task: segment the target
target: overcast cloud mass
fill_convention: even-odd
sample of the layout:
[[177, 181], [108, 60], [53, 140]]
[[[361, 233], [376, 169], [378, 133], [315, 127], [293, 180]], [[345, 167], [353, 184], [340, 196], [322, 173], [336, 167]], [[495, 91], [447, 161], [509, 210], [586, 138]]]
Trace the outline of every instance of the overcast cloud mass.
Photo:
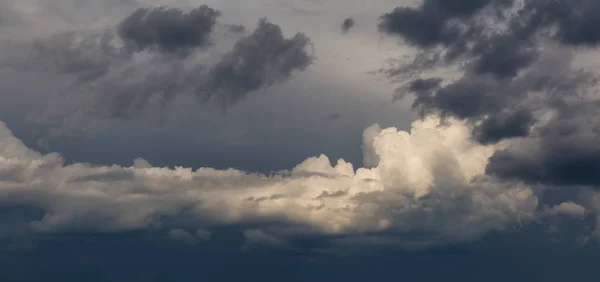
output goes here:
[[599, 278], [600, 198], [599, 76], [600, 2], [589, 0], [379, 0], [213, 0], [209, 1], [155, 0], [3, 0], [0, 5], [0, 280], [14, 281], [382, 281], [595, 281]]

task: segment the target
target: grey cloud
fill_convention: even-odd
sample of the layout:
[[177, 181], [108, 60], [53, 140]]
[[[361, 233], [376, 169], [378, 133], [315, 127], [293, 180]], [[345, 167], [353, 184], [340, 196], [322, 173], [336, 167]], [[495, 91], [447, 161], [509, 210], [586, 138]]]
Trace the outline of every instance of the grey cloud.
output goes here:
[[348, 195], [346, 191], [335, 191], [331, 193], [327, 191], [323, 191], [322, 194], [317, 197], [318, 198], [334, 198], [344, 196]]
[[418, 77], [437, 67], [458, 66], [463, 73], [457, 80], [447, 82], [440, 79], [413, 79], [398, 89], [397, 97], [401, 98], [409, 94], [415, 95], [413, 107], [423, 116], [434, 115], [459, 118], [470, 123], [474, 140], [483, 143], [494, 143], [511, 138], [510, 146], [495, 153], [489, 160], [487, 173], [501, 178], [525, 180], [529, 182], [563, 186], [578, 185], [598, 186], [600, 182], [595, 164], [599, 161], [598, 130], [593, 124], [598, 121], [597, 107], [599, 99], [594, 89], [598, 81], [598, 75], [593, 72], [576, 70], [572, 65], [572, 46], [595, 47], [600, 41], [599, 22], [595, 16], [600, 9], [600, 1], [525, 0], [522, 7], [511, 1], [434, 1], [424, 0], [419, 7], [400, 7], [381, 17], [380, 30], [388, 34], [400, 35], [420, 52], [414, 62], [385, 72], [392, 78], [401, 77], [407, 74]]
[[487, 39], [482, 39], [474, 46], [472, 51], [476, 58], [473, 63], [472, 67], [474, 72], [484, 74], [494, 74], [503, 77], [513, 77], [517, 76], [519, 70], [532, 64], [538, 57], [537, 49], [528, 42], [511, 35], [498, 35]]
[[[564, 0], [526, 0], [523, 7], [514, 12], [508, 11], [515, 7], [512, 0], [486, 0], [452, 1], [424, 0], [419, 7], [399, 7], [381, 17], [380, 30], [388, 34], [399, 35], [412, 45], [423, 49], [423, 53], [440, 53], [434, 61], [441, 61], [445, 63], [453, 63], [456, 59], [467, 60], [470, 70], [482, 74], [493, 74], [502, 77], [515, 77], [518, 71], [532, 64], [537, 59], [539, 50], [536, 41], [538, 36], [546, 36], [568, 45], [576, 45], [593, 46], [600, 42], [600, 34], [595, 27], [600, 26], [594, 15], [600, 10], [600, 5], [597, 1], [589, 0], [568, 1]], [[499, 24], [505, 25], [505, 28], [493, 28]], [[440, 46], [444, 47], [442, 51], [434, 49]], [[416, 65], [422, 67], [427, 65]]]
[[246, 30], [245, 26], [241, 25], [229, 25], [229, 29], [231, 32], [238, 33], [244, 33]]
[[[503, 151], [497, 152], [490, 160], [487, 172], [495, 176], [559, 185], [594, 185], [598, 184], [592, 164], [600, 148], [595, 146], [598, 132], [589, 122], [597, 120], [597, 114], [593, 108], [597, 102], [595, 97], [581, 100], [581, 95], [588, 92], [595, 83], [595, 79], [584, 73], [574, 73], [558, 71], [551, 75], [544, 73], [537, 69], [513, 80], [500, 80], [489, 77], [472, 77], [466, 76], [437, 90], [416, 92], [414, 106], [423, 115], [437, 114], [443, 117], [452, 116], [471, 121], [474, 140], [484, 143], [494, 143], [509, 138], [526, 138], [535, 139], [526, 149], [520, 144]], [[538, 111], [545, 112], [551, 111], [555, 115], [543, 124], [543, 117], [539, 116]], [[545, 149], [537, 151], [536, 147]]]
[[5, 182], [17, 182], [25, 180], [25, 176], [23, 172], [24, 171], [24, 167], [18, 166], [13, 166], [15, 167], [4, 168], [0, 168], [0, 181]]
[[547, 139], [535, 145], [540, 146], [547, 146], [543, 149], [531, 156], [531, 152], [524, 152], [521, 150], [508, 150], [497, 153], [490, 158], [490, 163], [487, 168], [487, 173], [493, 175], [504, 178], [521, 179], [534, 183], [543, 183], [553, 185], [588, 185], [594, 187], [600, 185], [599, 169], [597, 165], [600, 156], [597, 144], [589, 144], [588, 142], [596, 142], [600, 141], [598, 138], [590, 140], [560, 140], [550, 143]]
[[596, 16], [600, 11], [600, 2], [592, 0], [527, 0], [521, 12], [524, 14], [524, 20], [520, 22], [520, 27], [523, 31], [532, 33], [539, 29], [551, 34], [556, 39], [565, 44], [572, 45], [582, 45], [593, 46], [600, 43], [600, 19]]
[[330, 121], [335, 121], [340, 119], [341, 117], [342, 119], [342, 115], [338, 113], [333, 113], [326, 115], [324, 118], [325, 120]]
[[20, 17], [14, 10], [13, 5], [12, 3], [4, 1], [0, 3], [0, 28], [17, 24], [21, 24], [24, 22], [23, 21]]
[[[78, 83], [84, 83], [93, 81], [107, 74], [112, 67], [119, 64], [125, 60], [130, 59], [131, 55], [125, 52], [116, 45], [114, 35], [109, 32], [94, 33], [82, 35], [72, 32], [63, 32], [46, 38], [36, 39], [30, 44], [19, 44], [12, 46], [3, 46], [7, 53], [7, 57], [3, 58], [3, 66], [21, 70], [55, 72], [77, 76]], [[10, 48], [16, 48], [16, 51], [8, 51]]]
[[[409, 94], [413, 94], [417, 97], [424, 97], [431, 96], [436, 90], [440, 88], [443, 81], [444, 80], [440, 78], [435, 77], [426, 79], [418, 78], [411, 81], [405, 86], [398, 89], [396, 95], [394, 96], [394, 100], [399, 100], [405, 98]], [[418, 105], [414, 102], [413, 108]]]
[[443, 80], [439, 78], [430, 78], [426, 79], [417, 79], [411, 82], [408, 88], [409, 91], [414, 92], [427, 92], [432, 91], [440, 87], [440, 85]]
[[600, 169], [597, 164], [600, 159], [600, 130], [598, 126], [599, 118], [597, 111], [598, 103], [588, 102], [583, 101], [584, 105], [573, 107], [578, 113], [558, 113], [540, 130], [536, 131], [528, 138], [521, 142], [515, 144], [504, 150], [496, 152], [491, 158], [486, 170], [488, 174], [510, 179], [521, 179], [534, 183], [542, 183], [550, 185], [559, 185], [570, 186], [577, 185], [590, 186], [596, 188], [600, 187]]
[[474, 136], [477, 141], [483, 143], [494, 143], [506, 138], [525, 137], [529, 135], [531, 126], [535, 123], [535, 119], [532, 113], [527, 110], [516, 110], [518, 111], [502, 113], [498, 115], [492, 116], [486, 119], [474, 129]]
[[[213, 28], [218, 12], [205, 5], [189, 12], [165, 8], [139, 9], [119, 24], [116, 30], [66, 32], [20, 45], [16, 56], [5, 56], [3, 65], [19, 70], [40, 71], [72, 75], [78, 79], [61, 98], [62, 102], [55, 101], [34, 120], [46, 122], [55, 105], [60, 105], [62, 112], [68, 106], [68, 115], [77, 115], [77, 124], [84, 124], [86, 120], [101, 118], [134, 119], [145, 117], [162, 123], [168, 118], [169, 108], [177, 97], [184, 95], [195, 95], [203, 103], [210, 102], [224, 109], [236, 103], [249, 93], [286, 81], [296, 72], [306, 69], [314, 59], [307, 49], [311, 45], [310, 39], [301, 32], [290, 38], [285, 38], [280, 26], [261, 19], [252, 34], [240, 38], [230, 51], [224, 55], [214, 48], [207, 51], [208, 37]], [[186, 56], [171, 56], [173, 53]]]
[[178, 9], [162, 7], [156, 8], [141, 8], [137, 10], [119, 24], [117, 28], [119, 36], [136, 51], [155, 48], [162, 52], [171, 53], [177, 53], [204, 46], [209, 43], [209, 36], [212, 31], [220, 12], [205, 5], [199, 7], [188, 12]]
[[413, 8], [403, 7], [398, 7], [393, 11], [383, 16], [383, 20], [379, 27], [381, 30], [391, 34], [400, 34], [410, 43], [418, 46], [431, 47], [442, 42], [447, 42], [457, 35], [457, 31], [447, 29], [443, 18], [439, 18], [434, 14], [429, 14]]
[[[480, 116], [490, 112], [494, 112], [500, 110], [503, 105], [502, 96], [497, 95], [503, 86], [492, 78], [488, 77], [472, 76], [466, 75], [457, 81], [434, 91], [415, 91], [416, 98], [413, 105], [419, 112], [423, 116], [433, 113], [438, 113], [443, 116], [455, 116], [461, 119]], [[418, 86], [418, 82], [413, 82], [412, 87]]]
[[104, 182], [127, 181], [132, 181], [135, 176], [131, 171], [124, 170], [116, 168], [116, 169], [104, 172], [96, 173], [76, 178], [72, 181], [77, 182]]
[[208, 84], [197, 87], [197, 91], [203, 99], [212, 101], [223, 107], [235, 103], [250, 92], [287, 80], [294, 72], [305, 69], [312, 63], [313, 57], [307, 49], [311, 44], [310, 40], [306, 35], [299, 33], [288, 39], [284, 37], [281, 28], [263, 18], [259, 21], [258, 26], [251, 35], [241, 38], [235, 45], [232, 51], [225, 55], [210, 71], [208, 77]]
[[497, 7], [497, 6], [504, 7], [508, 6], [514, 1], [510, 0], [475, 0], [459, 1], [453, 0], [449, 1], [439, 0], [424, 0], [419, 7], [398, 7], [391, 12], [382, 16], [382, 21], [379, 26], [380, 30], [390, 34], [397, 34], [403, 36], [409, 43], [423, 47], [432, 47], [436, 45], [441, 44], [448, 46], [459, 43], [463, 36], [468, 35], [471, 30], [462, 31], [456, 26], [450, 24], [450, 20], [468, 21], [483, 9], [490, 6]]
[[355, 22], [353, 18], [346, 18], [343, 22], [341, 26], [343, 32], [348, 32], [353, 26], [354, 28]]
[[123, 119], [130, 119], [142, 116], [161, 116], [160, 120], [164, 120], [171, 104], [178, 95], [193, 94], [203, 103], [212, 103], [224, 109], [235, 104], [252, 92], [286, 81], [296, 72], [304, 70], [312, 63], [313, 57], [307, 51], [311, 40], [301, 32], [290, 38], [285, 38], [279, 26], [269, 22], [265, 19], [261, 19], [253, 33], [238, 40], [231, 51], [222, 56], [213, 66], [188, 60], [182, 61], [168, 57], [151, 61], [146, 68], [140, 65], [134, 65], [118, 74], [101, 78], [93, 90], [96, 94], [91, 102], [90, 111], [95, 115]]
[[521, 179], [533, 183], [562, 186], [573, 186], [582, 185], [598, 187], [600, 180], [596, 163], [600, 160], [599, 130], [600, 118], [597, 109], [600, 102], [595, 90], [598, 84], [597, 74], [576, 73], [566, 73], [557, 79], [543, 80], [544, 85], [554, 84], [554, 87], [541, 89], [546, 96], [547, 102], [543, 107], [548, 114], [539, 117], [537, 122], [533, 124], [534, 128], [522, 141], [516, 142], [504, 150], [496, 152], [490, 159], [486, 170], [488, 174], [509, 179]]

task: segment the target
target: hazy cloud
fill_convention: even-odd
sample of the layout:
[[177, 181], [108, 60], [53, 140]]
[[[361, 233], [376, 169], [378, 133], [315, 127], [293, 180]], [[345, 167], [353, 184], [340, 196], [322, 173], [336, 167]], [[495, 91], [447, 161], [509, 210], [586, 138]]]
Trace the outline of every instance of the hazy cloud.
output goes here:
[[353, 26], [354, 28], [355, 22], [353, 18], [346, 18], [343, 22], [341, 27], [343, 32], [348, 32]]
[[[100, 117], [127, 119], [150, 117], [161, 122], [167, 117], [169, 107], [179, 95], [195, 95], [199, 101], [213, 103], [223, 108], [233, 105], [248, 94], [287, 80], [296, 72], [306, 69], [313, 62], [313, 55], [309, 53], [310, 39], [300, 32], [289, 38], [285, 38], [280, 26], [261, 19], [252, 34], [239, 38], [230, 52], [219, 52], [224, 46], [207, 50], [211, 43], [209, 38], [213, 31], [220, 12], [204, 5], [190, 11], [172, 8], [141, 8], [135, 11], [115, 27], [97, 31], [78, 31], [66, 32], [28, 42], [18, 43], [17, 51], [12, 51], [3, 58], [3, 65], [19, 70], [51, 72], [75, 76], [77, 80], [60, 99], [65, 100], [61, 102], [54, 101], [50, 107], [59, 106], [58, 113], [78, 115], [78, 121]], [[54, 109], [49, 108], [33, 120], [46, 121]], [[239, 34], [240, 29], [236, 27], [234, 31]], [[230, 32], [230, 26], [223, 26]], [[219, 44], [217, 37], [213, 39]]]

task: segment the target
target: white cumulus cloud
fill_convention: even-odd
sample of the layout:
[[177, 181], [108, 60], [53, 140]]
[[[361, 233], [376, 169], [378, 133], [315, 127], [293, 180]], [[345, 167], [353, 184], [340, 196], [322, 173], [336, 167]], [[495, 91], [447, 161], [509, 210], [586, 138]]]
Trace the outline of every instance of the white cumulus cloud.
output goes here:
[[582, 217], [585, 215], [586, 209], [582, 206], [573, 202], [564, 202], [558, 205], [557, 205], [552, 208], [552, 211], [558, 214], [566, 215], [576, 217]]
[[73, 231], [114, 232], [168, 227], [173, 238], [192, 237], [186, 230], [202, 230], [200, 237], [207, 238], [213, 226], [248, 224], [260, 224], [261, 234], [269, 238], [282, 238], [307, 234], [319, 235], [390, 236], [402, 244], [441, 244], [474, 239], [493, 230], [502, 230], [512, 225], [534, 219], [537, 206], [537, 198], [529, 187], [519, 182], [500, 181], [484, 174], [487, 159], [498, 149], [493, 146], [482, 146], [471, 141], [469, 130], [465, 124], [453, 120], [448, 126], [440, 127], [437, 120], [431, 118], [414, 122], [410, 133], [393, 128], [381, 129], [375, 125], [365, 130], [363, 150], [368, 167], [354, 169], [352, 164], [340, 159], [333, 165], [326, 155], [309, 158], [289, 171], [269, 176], [231, 169], [221, 170], [210, 168], [193, 169], [182, 167], [168, 168], [154, 167], [142, 159], [136, 159], [133, 166], [97, 166], [85, 163], [66, 164], [58, 154], [42, 155], [26, 147], [4, 124], [0, 122], [0, 202], [42, 209], [46, 214], [28, 223], [34, 231], [56, 233]]

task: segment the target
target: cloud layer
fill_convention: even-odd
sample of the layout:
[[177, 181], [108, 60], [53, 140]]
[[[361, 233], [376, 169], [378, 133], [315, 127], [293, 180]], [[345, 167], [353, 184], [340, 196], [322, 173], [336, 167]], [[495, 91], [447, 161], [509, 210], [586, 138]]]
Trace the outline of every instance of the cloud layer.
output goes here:
[[[598, 121], [597, 72], [578, 69], [574, 61], [582, 52], [595, 49], [600, 41], [595, 15], [600, 7], [595, 1], [491, 0], [448, 1], [425, 0], [414, 7], [398, 7], [381, 16], [379, 32], [401, 38], [417, 52], [413, 61], [385, 71], [386, 75], [401, 83], [396, 98], [413, 98], [413, 107], [423, 119], [414, 123], [411, 133], [371, 126], [363, 132], [363, 166], [357, 170], [343, 159], [332, 165], [326, 156], [309, 158], [291, 170], [268, 175], [229, 170], [154, 167], [141, 158], [134, 161], [134, 166], [100, 166], [82, 163], [67, 164], [58, 154], [43, 155], [27, 148], [4, 127], [0, 131], [0, 204], [42, 212], [18, 224], [40, 233], [147, 231], [158, 229], [172, 239], [187, 242], [210, 239], [213, 229], [234, 226], [242, 229], [248, 248], [268, 245], [288, 248], [295, 237], [312, 236], [340, 242], [395, 243], [403, 247], [427, 246], [465, 241], [536, 218], [538, 195], [530, 187], [539, 186], [600, 188]], [[164, 120], [179, 97], [213, 104], [224, 110], [255, 92], [286, 81], [314, 63], [311, 39], [301, 32], [288, 34], [278, 25], [261, 18], [254, 29], [221, 23], [221, 12], [204, 5], [188, 9], [171, 7], [139, 8], [132, 2], [127, 14], [112, 17], [109, 25], [59, 15], [69, 27], [58, 27], [45, 34], [32, 33], [33, 40], [2, 42], [2, 66], [22, 71], [65, 75], [74, 79], [72, 87], [35, 120], [46, 121], [53, 112], [70, 115], [66, 122], [83, 123], [95, 118], [132, 119], [148, 117]], [[0, 24], [19, 30], [27, 37], [27, 5], [39, 0], [7, 5], [17, 13], [0, 13]], [[568, 202], [550, 208], [550, 212], [584, 219], [590, 213], [599, 213], [596, 196], [587, 204]], [[354, 18], [347, 18], [340, 27], [344, 33], [353, 28]], [[329, 25], [338, 34], [341, 17]], [[363, 32], [362, 28], [344, 37], [349, 40]]]
[[207, 240], [211, 228], [226, 225], [244, 225], [261, 223], [260, 231], [247, 231], [249, 237], [261, 233], [266, 238], [290, 238], [309, 235], [330, 236], [390, 236], [402, 247], [418, 247], [457, 242], [476, 238], [494, 230], [503, 230], [509, 226], [534, 219], [538, 201], [530, 188], [520, 182], [506, 182], [484, 175], [487, 159], [498, 148], [475, 144], [469, 140], [468, 128], [461, 122], [453, 122], [449, 127], [439, 128], [436, 120], [416, 121], [410, 133], [398, 131], [394, 128], [381, 129], [376, 125], [365, 130], [364, 154], [371, 157], [373, 167], [354, 170], [351, 164], [340, 159], [333, 167], [326, 156], [309, 158], [291, 170], [270, 176], [248, 173], [231, 169], [227, 170], [153, 167], [141, 158], [132, 166], [97, 166], [81, 163], [66, 165], [58, 154], [42, 155], [27, 148], [3, 124], [0, 128], [0, 203], [43, 210], [43, 215], [28, 222], [33, 231], [45, 233], [80, 232], [112, 232], [130, 230], [168, 229], [172, 238], [191, 241], [195, 234]]

